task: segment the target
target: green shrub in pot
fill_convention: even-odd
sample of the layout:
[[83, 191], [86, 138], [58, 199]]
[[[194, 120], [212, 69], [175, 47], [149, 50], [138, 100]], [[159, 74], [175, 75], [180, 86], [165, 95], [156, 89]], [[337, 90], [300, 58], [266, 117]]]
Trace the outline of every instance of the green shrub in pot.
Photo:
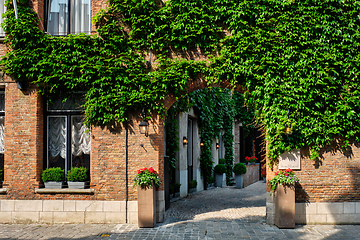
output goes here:
[[88, 180], [88, 168], [82, 167], [72, 167], [67, 173], [67, 180], [70, 182], [84, 182]]
[[47, 182], [61, 182], [65, 180], [65, 174], [64, 176], [65, 171], [59, 167], [52, 167], [54, 168], [50, 168], [43, 170], [42, 175], [42, 179], [44, 183]]
[[241, 163], [236, 163], [233, 168], [233, 172], [236, 174], [245, 174], [247, 172], [247, 168], [246, 168], [245, 164]]
[[217, 164], [214, 168], [214, 172], [217, 174], [222, 174], [226, 172], [226, 166], [223, 164]]

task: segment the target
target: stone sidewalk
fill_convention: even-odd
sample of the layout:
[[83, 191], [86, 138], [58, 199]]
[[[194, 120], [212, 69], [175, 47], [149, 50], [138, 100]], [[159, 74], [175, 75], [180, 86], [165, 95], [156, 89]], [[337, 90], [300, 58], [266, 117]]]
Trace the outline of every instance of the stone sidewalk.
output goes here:
[[348, 225], [297, 225], [295, 229], [279, 229], [274, 226], [267, 225], [265, 221], [265, 183], [258, 182], [243, 189], [226, 188], [218, 189], [213, 189], [193, 194], [188, 197], [172, 203], [170, 208], [166, 213], [166, 221], [150, 229], [139, 229], [137, 225], [125, 224], [56, 224], [52, 225], [34, 224], [0, 224], [0, 239], [52, 239], [56, 240], [75, 239], [167, 239], [261, 239], [340, 239], [344, 240], [351, 239], [360, 239], [360, 226]]

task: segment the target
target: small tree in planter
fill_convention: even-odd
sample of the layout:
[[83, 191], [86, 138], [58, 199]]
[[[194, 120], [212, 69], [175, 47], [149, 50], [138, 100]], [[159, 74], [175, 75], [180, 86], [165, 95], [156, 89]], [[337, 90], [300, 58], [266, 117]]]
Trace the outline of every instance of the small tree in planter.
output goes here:
[[86, 184], [86, 182], [88, 179], [88, 169], [84, 167], [73, 167], [72, 169], [67, 172], [68, 187], [71, 188], [80, 189], [84, 189]]
[[238, 189], [243, 188], [243, 176], [241, 176], [247, 172], [247, 168], [246, 168], [245, 164], [241, 163], [236, 163], [233, 168], [233, 171], [235, 174], [236, 188]]
[[65, 171], [59, 167], [52, 167], [54, 168], [50, 168], [43, 170], [42, 175], [42, 179], [45, 185], [45, 188], [62, 188], [63, 181], [65, 180], [65, 176], [64, 175]]
[[214, 169], [216, 180], [216, 186], [221, 188], [222, 187], [223, 177], [223, 173], [226, 173], [226, 166], [223, 164], [219, 164], [215, 166]]

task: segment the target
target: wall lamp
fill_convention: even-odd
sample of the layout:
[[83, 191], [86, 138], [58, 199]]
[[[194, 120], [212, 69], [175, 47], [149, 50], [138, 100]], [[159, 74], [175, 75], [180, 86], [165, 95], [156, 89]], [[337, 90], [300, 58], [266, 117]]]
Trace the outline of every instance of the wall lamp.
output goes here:
[[204, 145], [204, 143], [202, 142], [200, 142], [200, 147], [203, 147]]
[[219, 149], [220, 146], [219, 143], [216, 143], [216, 149]]
[[184, 135], [183, 140], [183, 145], [187, 145], [188, 144], [188, 140]]
[[146, 119], [145, 120], [146, 116], [145, 109], [142, 109], [142, 117], [143, 117], [142, 121], [139, 125], [140, 133], [146, 135], [144, 136], [148, 136], [148, 123]]

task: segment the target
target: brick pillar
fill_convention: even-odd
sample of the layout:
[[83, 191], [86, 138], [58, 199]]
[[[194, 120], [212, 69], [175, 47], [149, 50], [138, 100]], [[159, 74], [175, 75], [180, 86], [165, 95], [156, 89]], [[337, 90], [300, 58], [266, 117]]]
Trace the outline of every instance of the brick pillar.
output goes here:
[[4, 184], [8, 191], [8, 197], [19, 199], [30, 199], [34, 193], [34, 188], [39, 187], [43, 162], [43, 106], [42, 97], [38, 94], [36, 89], [29, 88], [22, 91], [17, 88], [16, 83], [8, 83], [5, 89], [5, 137], [4, 170]]

